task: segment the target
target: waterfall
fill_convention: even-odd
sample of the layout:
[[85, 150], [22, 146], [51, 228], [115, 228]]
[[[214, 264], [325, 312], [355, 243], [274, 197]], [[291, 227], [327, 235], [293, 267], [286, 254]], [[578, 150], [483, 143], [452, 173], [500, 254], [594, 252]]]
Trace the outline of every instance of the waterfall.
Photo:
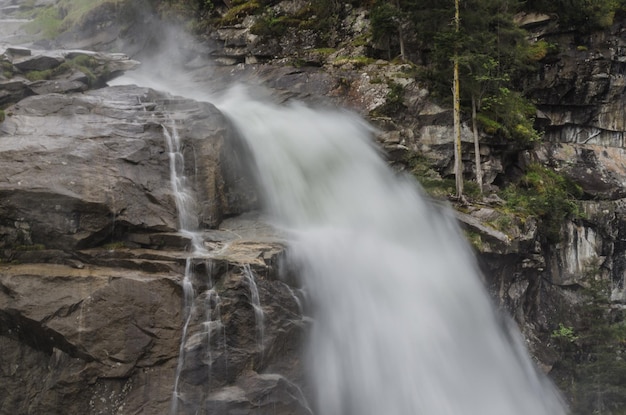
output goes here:
[[290, 258], [299, 271], [308, 295], [314, 321], [307, 355], [308, 369], [316, 396], [315, 412], [320, 415], [459, 415], [557, 415], [567, 413], [555, 389], [536, 370], [517, 333], [505, 330], [480, 281], [474, 259], [445, 209], [434, 208], [421, 196], [416, 182], [392, 173], [371, 142], [372, 129], [358, 117], [339, 111], [314, 110], [301, 105], [279, 106], [254, 101], [242, 95], [227, 98], [219, 107], [230, 117], [252, 152], [268, 210], [278, 225], [291, 231]]
[[196, 200], [188, 183], [188, 179], [184, 174], [184, 157], [181, 146], [180, 139], [176, 125], [172, 122], [170, 127], [163, 125], [162, 126], [168, 149], [170, 172], [170, 181], [175, 202], [178, 214], [179, 226], [179, 231], [191, 239], [193, 251], [199, 253], [206, 253], [201, 236], [198, 230], [199, 221], [196, 213], [198, 210]]
[[[199, 357], [199, 353], [189, 353], [198, 350], [204, 350], [204, 354], [200, 357], [201, 364], [206, 365], [207, 375], [210, 384], [212, 378], [213, 354], [213, 346], [227, 354], [226, 328], [221, 319], [221, 300], [212, 280], [213, 266], [213, 255], [220, 252], [210, 252], [205, 248], [203, 235], [199, 228], [198, 210], [195, 195], [189, 180], [185, 175], [183, 148], [176, 124], [172, 122], [168, 126], [162, 125], [164, 137], [168, 148], [171, 184], [179, 221], [178, 231], [190, 239], [190, 251], [186, 257], [184, 274], [182, 282], [183, 296], [183, 325], [170, 408], [170, 415], [192, 412], [196, 413], [204, 405], [197, 396], [186, 396], [183, 385], [185, 368], [197, 364], [189, 361]], [[261, 357], [264, 350], [264, 314], [254, 271], [246, 264], [241, 268], [242, 278], [250, 291], [250, 304], [254, 311], [257, 334], [257, 347]], [[203, 321], [199, 332], [192, 332], [192, 322]], [[294, 399], [300, 401], [303, 396], [301, 392]], [[203, 291], [197, 296], [198, 287], [204, 287]], [[224, 342], [219, 344], [220, 336]], [[205, 271], [199, 273], [197, 268]]]
[[243, 266], [244, 277], [249, 288], [251, 300], [250, 302], [253, 308], [255, 316], [255, 324], [257, 332], [257, 347], [260, 353], [263, 354], [264, 342], [264, 313], [261, 305], [260, 298], [256, 281], [255, 276], [248, 263]]

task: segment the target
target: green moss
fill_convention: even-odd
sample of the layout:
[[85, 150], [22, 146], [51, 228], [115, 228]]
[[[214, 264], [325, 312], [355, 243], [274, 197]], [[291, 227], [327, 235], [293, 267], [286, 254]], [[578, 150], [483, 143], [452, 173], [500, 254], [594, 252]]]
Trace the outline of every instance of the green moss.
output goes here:
[[368, 34], [361, 34], [351, 39], [351, 44], [353, 47], [366, 46], [370, 44], [371, 42], [370, 35]]
[[128, 248], [127, 247], [124, 241], [118, 241], [114, 242], [108, 243], [101, 247], [107, 250], [115, 250]]
[[326, 56], [328, 56], [336, 52], [336, 49], [334, 48], [315, 48], [317, 49], [312, 49], [311, 52], [320, 54]]
[[333, 65], [338, 66], [349, 64], [353, 65], [358, 68], [363, 67], [370, 64], [375, 62], [375, 60], [371, 58], [364, 56], [349, 57], [343, 56], [338, 56], [332, 63]]
[[4, 110], [0, 109], [0, 123], [4, 121], [6, 117]]
[[[99, 64], [97, 60], [93, 56], [85, 55], [79, 55], [71, 59], [66, 62], [69, 67], [78, 70], [87, 76], [88, 80], [90, 86], [96, 82], [97, 78], [93, 70], [97, 68]], [[105, 67], [103, 72], [102, 70], [102, 75], [105, 75], [108, 71]]]
[[53, 73], [52, 70], [45, 70], [43, 71], [31, 71], [24, 74], [25, 77], [29, 80], [35, 82], [33, 81], [47, 80], [51, 78]]
[[4, 77], [9, 78], [14, 77], [15, 69], [12, 63], [6, 60], [0, 58], [0, 71], [1, 69]]
[[17, 251], [39, 251], [44, 250], [46, 249], [45, 245], [41, 244], [32, 244], [30, 245], [19, 245], [15, 247], [16, 252]]
[[488, 222], [488, 225], [510, 236], [518, 227], [519, 220], [518, 222], [514, 215], [510, 213], [506, 212], [499, 212], [500, 214], [494, 221]]
[[118, 0], [60, 0], [58, 3], [58, 7], [62, 10], [67, 11], [63, 18], [63, 29], [66, 30], [74, 25], [81, 24], [88, 13], [97, 7], [107, 3], [117, 4]]
[[464, 229], [463, 232], [465, 236], [466, 239], [473, 248], [477, 251], [481, 251], [483, 247], [483, 243], [481, 234], [472, 230]]
[[455, 192], [455, 183], [453, 179], [447, 179], [428, 177], [417, 177], [418, 180], [427, 194], [436, 199], [446, 199]]
[[327, 44], [332, 37], [332, 34], [339, 23], [339, 18], [336, 12], [337, 2], [333, 0], [310, 0], [308, 5], [297, 12], [294, 17], [302, 21], [299, 27], [302, 29], [309, 29], [319, 34], [322, 43]]
[[262, 10], [261, 4], [256, 0], [246, 1], [240, 4], [235, 5], [226, 12], [221, 18], [218, 23], [219, 25], [226, 26], [231, 25], [242, 22], [245, 17], [251, 15], [256, 14]]
[[300, 20], [286, 16], [281, 16], [275, 17], [268, 15], [256, 21], [254, 25], [250, 28], [251, 33], [263, 36], [279, 37], [284, 35], [290, 27], [297, 27], [301, 22]]
[[50, 39], [54, 38], [74, 26], [82, 24], [89, 12], [106, 3], [117, 4], [119, 0], [59, 0], [55, 5], [46, 7], [23, 7], [23, 16], [33, 19], [23, 27], [29, 34], [36, 35], [38, 34], [41, 38]]
[[38, 11], [33, 20], [25, 25], [24, 26], [24, 30], [31, 35], [39, 34], [43, 38], [50, 39], [59, 35], [62, 31], [63, 19], [60, 17], [59, 8], [51, 6]]
[[93, 71], [98, 65], [97, 60], [91, 56], [85, 55], [79, 55], [64, 62], [55, 68], [42, 71], [31, 71], [24, 74], [27, 79], [31, 81], [48, 80], [67, 72], [71, 71], [73, 69], [78, 70], [87, 76], [90, 85], [93, 85], [97, 78]]
[[94, 68], [98, 65], [98, 61], [92, 56], [85, 54], [83, 55], [78, 55], [68, 61], [69, 64], [75, 66], [80, 66], [90, 68]]

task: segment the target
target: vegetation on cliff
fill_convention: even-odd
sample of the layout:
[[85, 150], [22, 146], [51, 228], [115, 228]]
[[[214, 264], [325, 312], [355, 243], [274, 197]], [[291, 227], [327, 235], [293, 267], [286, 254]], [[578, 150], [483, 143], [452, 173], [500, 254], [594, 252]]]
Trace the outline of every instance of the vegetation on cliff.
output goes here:
[[626, 352], [626, 316], [623, 309], [612, 307], [610, 300], [610, 284], [605, 280], [598, 278], [600, 271], [597, 264], [590, 264], [587, 271], [590, 283], [582, 289], [583, 304], [575, 309], [565, 307], [561, 304], [557, 306], [557, 313], [564, 322], [551, 334], [551, 341], [559, 354], [559, 359], [554, 367], [552, 375], [561, 389], [567, 396], [573, 414], [593, 414], [597, 413], [624, 414], [626, 406], [626, 362], [623, 357]]

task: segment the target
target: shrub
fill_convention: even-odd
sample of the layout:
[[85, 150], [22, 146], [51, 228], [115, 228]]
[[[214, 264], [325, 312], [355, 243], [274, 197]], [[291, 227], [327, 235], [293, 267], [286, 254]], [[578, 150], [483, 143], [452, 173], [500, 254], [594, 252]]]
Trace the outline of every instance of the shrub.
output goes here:
[[575, 183], [554, 171], [537, 163], [529, 165], [526, 173], [516, 185], [509, 186], [501, 193], [501, 197], [506, 201], [506, 207], [522, 215], [534, 216], [540, 219], [544, 229], [546, 238], [549, 243], [559, 242], [561, 229], [564, 220], [569, 217], [581, 217], [582, 215], [575, 200], [582, 196], [582, 189]]
[[386, 96], [386, 100], [384, 104], [373, 111], [375, 116], [392, 116], [407, 108], [404, 104], [404, 87], [400, 84], [392, 81], [388, 81], [389, 90]]

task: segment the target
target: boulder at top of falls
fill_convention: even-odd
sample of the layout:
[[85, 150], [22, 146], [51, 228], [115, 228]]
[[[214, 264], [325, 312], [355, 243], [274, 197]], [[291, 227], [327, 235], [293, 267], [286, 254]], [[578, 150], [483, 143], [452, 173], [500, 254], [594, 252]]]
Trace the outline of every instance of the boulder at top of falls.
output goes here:
[[31, 55], [21, 56], [18, 58], [12, 60], [13, 65], [21, 71], [23, 72], [34, 71], [42, 71], [55, 68], [65, 61], [61, 58], [44, 54], [38, 54], [36, 55]]
[[212, 105], [164, 95], [149, 89], [132, 86], [119, 86], [100, 89], [78, 94], [49, 94], [29, 97], [6, 109], [7, 118], [0, 126], [0, 246], [6, 256], [21, 246], [36, 245], [65, 250], [95, 246], [113, 238], [122, 239], [127, 232], [172, 232], [178, 227], [175, 199], [170, 182], [169, 150], [164, 135], [164, 129], [177, 130], [184, 148], [185, 166], [197, 198], [201, 227], [216, 227], [224, 215], [229, 216], [248, 210], [255, 197], [238, 190], [242, 181], [233, 165], [231, 131], [223, 115]]
[[49, 93], [64, 93], [82, 91], [97, 87], [103, 87], [109, 81], [127, 71], [137, 68], [140, 64], [121, 53], [105, 53], [80, 50], [56, 50], [46, 51], [24, 48], [8, 47], [0, 44], [0, 62], [4, 68], [0, 75], [0, 108], [18, 102], [26, 96], [35, 95], [43, 95]]

